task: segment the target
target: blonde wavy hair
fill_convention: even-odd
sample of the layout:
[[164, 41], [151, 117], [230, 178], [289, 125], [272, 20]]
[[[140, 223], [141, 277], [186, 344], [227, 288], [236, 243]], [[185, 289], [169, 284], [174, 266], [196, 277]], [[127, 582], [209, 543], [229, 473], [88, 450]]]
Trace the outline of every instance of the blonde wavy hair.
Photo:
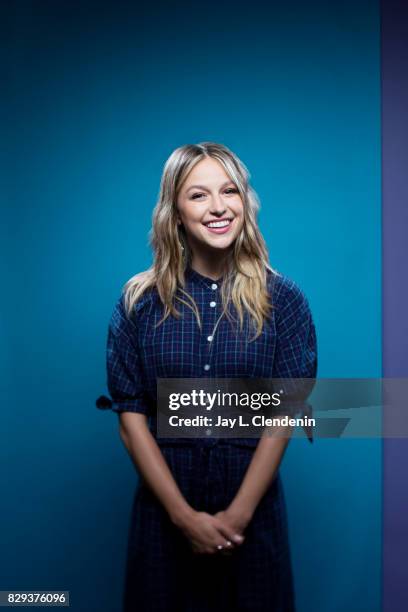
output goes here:
[[224, 145], [212, 142], [203, 142], [198, 144], [190, 144], [179, 147], [170, 156], [165, 164], [161, 180], [159, 196], [153, 212], [152, 227], [149, 237], [154, 256], [153, 264], [149, 269], [134, 276], [125, 283], [123, 290], [127, 315], [129, 316], [135, 304], [146, 290], [155, 287], [164, 306], [164, 314], [158, 325], [171, 315], [177, 318], [181, 316], [175, 305], [177, 301], [192, 309], [201, 328], [200, 314], [193, 298], [185, 289], [185, 271], [193, 258], [183, 226], [177, 223], [177, 200], [180, 189], [191, 170], [204, 158], [209, 157], [219, 162], [238, 190], [243, 202], [243, 226], [226, 258], [225, 274], [221, 289], [223, 312], [231, 322], [234, 318], [229, 310], [229, 305], [232, 301], [238, 315], [240, 329], [243, 330], [244, 310], [248, 312], [255, 331], [254, 340], [261, 334], [264, 322], [270, 315], [272, 306], [267, 288], [267, 270], [275, 272], [268, 263], [268, 254], [265, 242], [257, 224], [257, 215], [259, 208], [259, 199], [249, 183], [250, 176], [247, 169], [237, 156]]

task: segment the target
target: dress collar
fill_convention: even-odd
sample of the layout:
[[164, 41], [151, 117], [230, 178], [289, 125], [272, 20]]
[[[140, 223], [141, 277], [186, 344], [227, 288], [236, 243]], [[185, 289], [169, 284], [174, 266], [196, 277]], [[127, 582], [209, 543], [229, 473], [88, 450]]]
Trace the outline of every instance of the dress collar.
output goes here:
[[185, 274], [186, 279], [190, 280], [194, 283], [204, 287], [212, 289], [212, 284], [216, 284], [219, 288], [221, 284], [223, 279], [222, 275], [219, 279], [213, 279], [205, 276], [199, 273], [195, 270], [189, 265], [186, 269]]

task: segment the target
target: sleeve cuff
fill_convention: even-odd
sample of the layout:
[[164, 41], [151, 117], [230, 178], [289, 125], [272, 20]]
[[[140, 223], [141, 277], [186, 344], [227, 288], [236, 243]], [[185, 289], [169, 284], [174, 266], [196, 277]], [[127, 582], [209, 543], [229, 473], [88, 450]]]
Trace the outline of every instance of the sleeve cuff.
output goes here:
[[148, 409], [145, 403], [142, 399], [134, 399], [112, 400], [108, 397], [103, 395], [96, 400], [95, 404], [98, 409], [103, 410], [107, 410], [109, 409], [116, 413], [127, 412], [132, 412], [144, 414], [148, 414]]

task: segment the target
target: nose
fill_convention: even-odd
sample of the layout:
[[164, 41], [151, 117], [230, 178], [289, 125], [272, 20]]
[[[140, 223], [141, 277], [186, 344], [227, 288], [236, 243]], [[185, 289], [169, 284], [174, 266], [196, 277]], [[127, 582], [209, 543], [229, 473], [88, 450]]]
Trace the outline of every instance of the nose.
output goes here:
[[226, 206], [222, 199], [219, 195], [215, 195], [211, 200], [211, 204], [210, 211], [213, 214], [217, 216], [222, 216], [226, 211]]

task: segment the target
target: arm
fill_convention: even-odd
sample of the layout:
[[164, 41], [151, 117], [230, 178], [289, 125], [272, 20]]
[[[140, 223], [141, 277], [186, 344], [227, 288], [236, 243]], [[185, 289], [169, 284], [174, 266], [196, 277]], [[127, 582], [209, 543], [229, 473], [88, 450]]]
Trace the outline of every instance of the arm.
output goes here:
[[239, 543], [243, 541], [243, 537], [236, 533], [232, 526], [224, 524], [221, 520], [204, 512], [196, 512], [187, 502], [183, 496], [158, 446], [147, 425], [146, 415], [127, 412], [122, 412], [120, 416], [120, 436], [133, 462], [150, 488], [162, 504], [174, 524], [181, 529], [192, 544], [195, 551], [202, 553], [215, 553], [219, 545], [226, 547], [228, 541]]
[[[277, 284], [276, 294], [274, 298], [276, 335], [276, 346], [272, 378], [286, 379], [299, 378], [315, 378], [317, 369], [317, 350], [315, 328], [307, 299], [300, 289], [290, 280], [282, 277]], [[276, 475], [288, 444], [293, 427], [275, 427], [264, 431], [238, 492], [227, 510], [219, 516], [242, 533], [250, 521], [260, 501]]]
[[222, 519], [233, 528], [242, 534], [249, 523], [259, 503], [275, 477], [288, 444], [291, 428], [275, 428], [275, 435], [270, 436], [265, 431], [257, 447], [237, 494], [226, 511], [217, 514], [216, 516]]
[[135, 466], [141, 474], [144, 480], [162, 504], [173, 522], [178, 525], [183, 523], [192, 512], [192, 509], [183, 497], [159, 448], [147, 425], [147, 417], [143, 414], [124, 412], [119, 417], [120, 423], [119, 434]]
[[127, 318], [122, 298], [116, 304], [109, 326], [107, 345], [107, 376], [108, 388], [112, 399], [111, 408], [119, 414], [120, 436], [133, 462], [144, 480], [163, 505], [173, 523], [179, 527], [189, 539], [198, 552], [215, 552], [218, 545], [227, 545], [227, 540], [234, 541], [235, 534], [231, 527], [225, 525], [218, 519], [205, 513], [195, 511], [184, 498], [147, 424], [147, 406], [144, 390], [145, 388], [137, 339], [137, 318]]

